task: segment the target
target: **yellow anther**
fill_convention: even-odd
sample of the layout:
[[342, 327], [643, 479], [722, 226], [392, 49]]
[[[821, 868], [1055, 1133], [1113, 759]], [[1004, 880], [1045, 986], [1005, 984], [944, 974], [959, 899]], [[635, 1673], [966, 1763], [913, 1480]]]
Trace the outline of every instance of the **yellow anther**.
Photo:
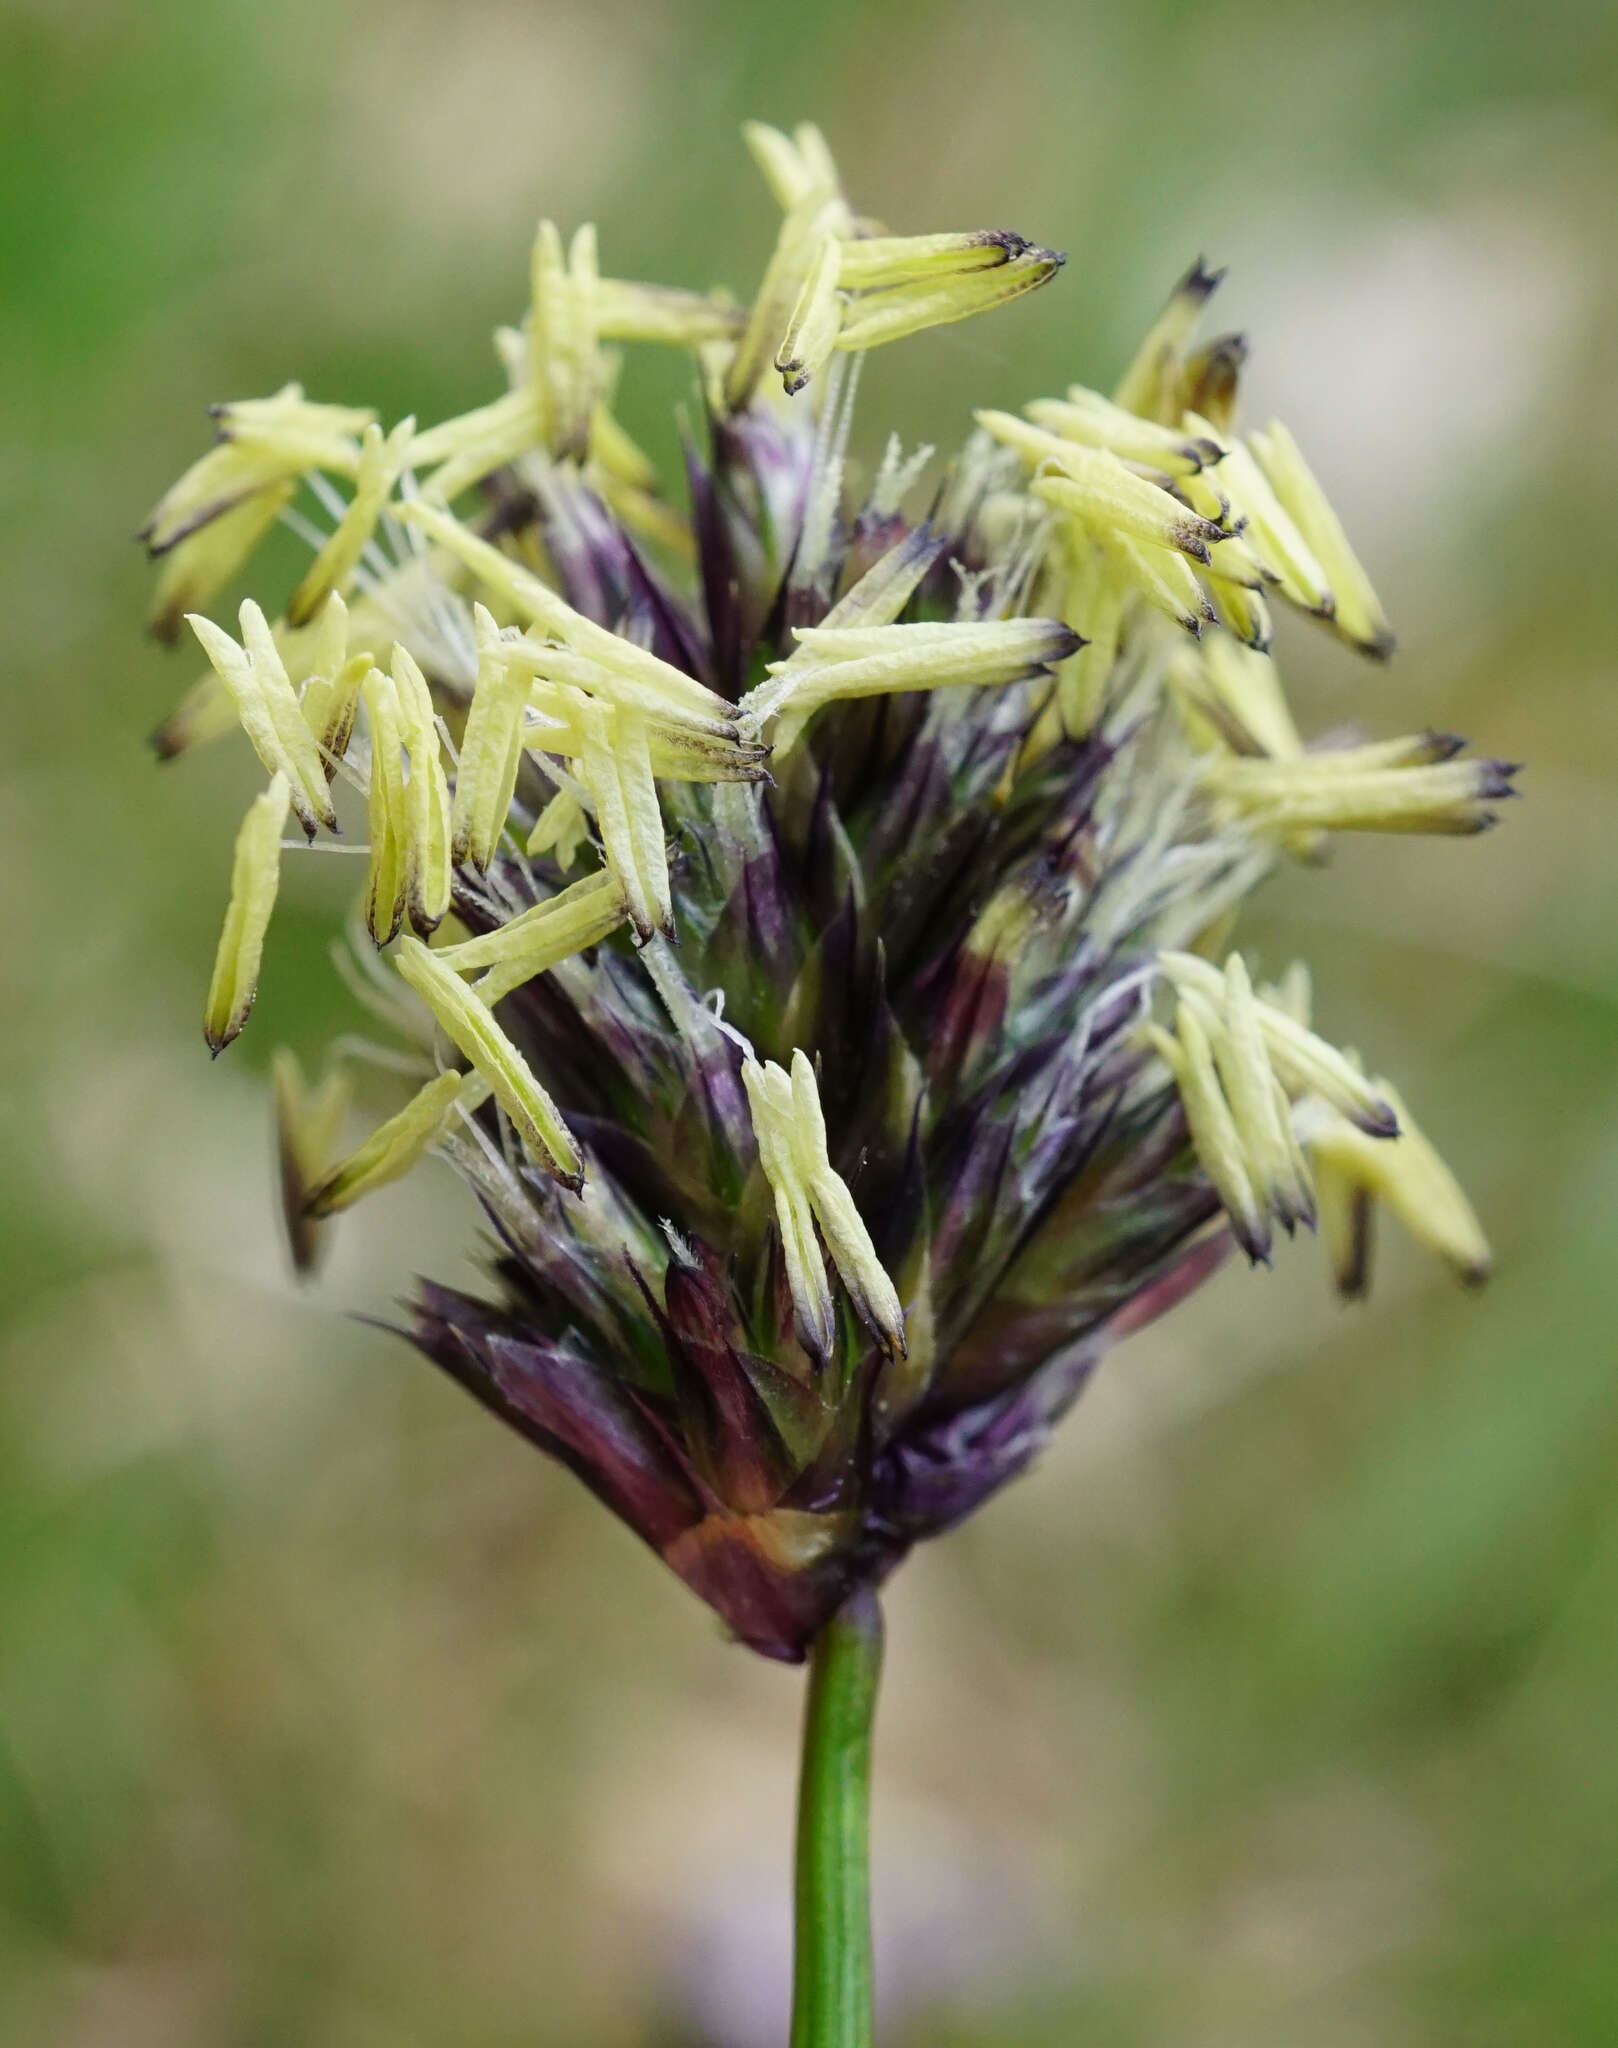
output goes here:
[[480, 974], [473, 985], [476, 994], [488, 1005], [499, 1001], [514, 989], [571, 956], [601, 942], [626, 921], [628, 915], [624, 887], [614, 874], [600, 870], [489, 932], [437, 950], [434, 958], [461, 974]]
[[1452, 1171], [1412, 1119], [1401, 1097], [1384, 1078], [1372, 1084], [1389, 1101], [1399, 1119], [1399, 1136], [1391, 1141], [1373, 1141], [1330, 1112], [1303, 1120], [1302, 1135], [1315, 1172], [1323, 1225], [1338, 1287], [1347, 1295], [1363, 1294], [1368, 1283], [1372, 1204], [1385, 1202], [1419, 1244], [1442, 1259], [1467, 1285], [1481, 1284], [1492, 1271], [1492, 1254], [1478, 1219]]
[[1491, 759], [1451, 759], [1459, 743], [1445, 735], [1424, 734], [1365, 747], [1326, 750], [1283, 761], [1210, 757], [1203, 771], [1205, 784], [1220, 806], [1260, 830], [1284, 834], [1308, 830], [1371, 831], [1464, 835], [1484, 830], [1496, 817], [1490, 805], [1513, 794], [1508, 765]]
[[405, 418], [385, 438], [379, 425], [372, 421], [363, 430], [353, 498], [287, 604], [287, 621], [296, 628], [312, 619], [331, 593], [344, 591], [372, 538], [385, 504], [407, 459], [416, 424], [412, 418]]
[[1120, 458], [1172, 475], [1191, 475], [1221, 461], [1226, 445], [1218, 439], [1194, 436], [1144, 418], [1081, 386], [1071, 386], [1065, 400], [1037, 400], [1027, 406], [1028, 416], [1036, 425], [1066, 440], [1109, 451]]
[[1027, 246], [1001, 264], [944, 277], [928, 277], [852, 299], [845, 310], [836, 345], [844, 351], [862, 350], [897, 341], [927, 328], [957, 322], [1003, 305], [1049, 282], [1066, 260], [1059, 252]]
[[304, 1200], [304, 1218], [317, 1220], [346, 1208], [373, 1191], [404, 1176], [457, 1119], [457, 1102], [470, 1111], [489, 1095], [490, 1085], [482, 1075], [447, 1071], [423, 1086], [400, 1111], [380, 1125], [361, 1145], [311, 1186]]
[[319, 824], [335, 831], [337, 822], [327, 785], [327, 770], [316, 741], [305, 720], [272, 633], [258, 605], [247, 599], [240, 608], [241, 646], [203, 614], [187, 615], [191, 626], [234, 705], [239, 720], [267, 772], [286, 776], [292, 804], [311, 839]]
[[794, 1051], [790, 1073], [776, 1064], [745, 1060], [742, 1069], [761, 1165], [773, 1193], [789, 1283], [804, 1343], [818, 1358], [827, 1359], [835, 1346], [836, 1320], [825, 1265], [814, 1230], [817, 1222], [832, 1263], [862, 1321], [893, 1355], [903, 1355], [905, 1342], [902, 1306], [846, 1185], [829, 1163], [826, 1131], [812, 1065], [802, 1050]]
[[1114, 402], [1129, 411], [1166, 424], [1177, 424], [1185, 407], [1183, 384], [1186, 352], [1207, 303], [1224, 273], [1207, 271], [1200, 257], [1176, 286], [1161, 314], [1148, 332], [1114, 394]]
[[206, 1008], [204, 1037], [215, 1056], [238, 1035], [246, 1023], [256, 997], [265, 935], [278, 892], [281, 841], [292, 801], [288, 778], [277, 772], [266, 791], [250, 805], [235, 842], [229, 903], [215, 959]]
[[1335, 626], [1348, 640], [1373, 657], [1386, 660], [1394, 650], [1394, 635], [1367, 575], [1352, 549], [1340, 521], [1286, 427], [1274, 421], [1266, 430], [1251, 435], [1248, 442], [1267, 480], [1321, 566], [1333, 598]]
[[541, 435], [552, 453], [582, 457], [587, 453], [590, 423], [605, 380], [598, 339], [597, 310], [599, 275], [595, 229], [589, 224], [578, 229], [565, 256], [555, 224], [546, 219], [540, 223], [531, 258], [532, 301], [528, 334], [528, 377]]
[[296, 479], [287, 479], [258, 491], [182, 539], [163, 557], [148, 623], [153, 636], [165, 642], [175, 642], [186, 614], [201, 609], [236, 573], [297, 491]]
[[[1317, 1092], [1368, 1135], [1380, 1138], [1393, 1135], [1398, 1128], [1395, 1113], [1344, 1055], [1275, 1004], [1255, 998], [1257, 1019], [1272, 1067], [1291, 1098]], [[1201, 997], [1205, 1004], [1217, 1007], [1223, 1002], [1226, 981], [1220, 970], [1194, 955], [1166, 949], [1157, 955], [1157, 962], [1178, 993]]]
[[557, 1180], [576, 1190], [583, 1184], [583, 1158], [547, 1092], [533, 1075], [524, 1058], [496, 1022], [487, 1003], [420, 941], [407, 934], [401, 938], [395, 964], [403, 977], [429, 1007], [441, 1028], [486, 1082], [525, 1145]]
[[329, 781], [335, 762], [345, 756], [351, 739], [363, 682], [372, 660], [365, 650], [348, 655], [348, 611], [339, 593], [333, 589], [320, 616], [309, 671], [300, 701], [301, 714], [324, 758]]
[[808, 272], [773, 360], [788, 394], [796, 393], [820, 374], [836, 349], [845, 305], [839, 293], [840, 247], [837, 237], [825, 235]]
[[390, 672], [397, 692], [401, 735], [409, 760], [409, 776], [404, 793], [405, 832], [410, 850], [409, 899], [411, 922], [418, 933], [429, 933], [442, 919], [450, 906], [452, 885], [450, 798], [431, 691], [419, 666], [404, 645], [394, 645]]
[[559, 790], [540, 812], [526, 843], [525, 850], [530, 859], [550, 854], [563, 872], [570, 868], [589, 835], [589, 817], [577, 798], [569, 790]]
[[351, 1095], [348, 1077], [340, 1067], [332, 1067], [316, 1090], [309, 1090], [295, 1054], [283, 1046], [275, 1052], [272, 1068], [283, 1218], [295, 1270], [309, 1273], [318, 1260], [323, 1234], [308, 1210], [309, 1198], [329, 1175]]
[[529, 690], [529, 677], [505, 659], [506, 645], [491, 615], [479, 604], [474, 613], [479, 655], [478, 674], [460, 746], [452, 819], [452, 858], [486, 871], [502, 833], [512, 801], [523, 750], [522, 721]]

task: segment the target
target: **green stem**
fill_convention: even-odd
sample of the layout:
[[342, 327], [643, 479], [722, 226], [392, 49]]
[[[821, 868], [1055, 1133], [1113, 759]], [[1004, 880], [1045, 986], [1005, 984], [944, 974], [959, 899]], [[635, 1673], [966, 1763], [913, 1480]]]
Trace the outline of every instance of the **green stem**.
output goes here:
[[873, 2037], [868, 1828], [872, 1728], [883, 1650], [883, 1621], [875, 1594], [860, 1592], [822, 1629], [812, 1652], [802, 1752], [796, 1854], [794, 1996], [791, 2048], [871, 2048]]

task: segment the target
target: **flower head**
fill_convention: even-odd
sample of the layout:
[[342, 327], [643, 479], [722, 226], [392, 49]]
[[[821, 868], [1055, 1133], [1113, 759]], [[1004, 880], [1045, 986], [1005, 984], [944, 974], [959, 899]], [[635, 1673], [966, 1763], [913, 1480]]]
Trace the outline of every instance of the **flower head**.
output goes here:
[[[1197, 1285], [1234, 1239], [1255, 1261], [1318, 1220], [1343, 1289], [1364, 1287], [1371, 1205], [1380, 1199], [1469, 1280], [1489, 1265], [1477, 1219], [1392, 1087], [1314, 1031], [1304, 979], [1260, 986], [1227, 937], [1243, 900], [1275, 865], [1343, 831], [1470, 832], [1489, 822], [1513, 772], [1443, 736], [1307, 745], [1269, 653], [1274, 605], [1289, 604], [1378, 659], [1393, 643], [1366, 573], [1290, 434], [1237, 431], [1242, 344], [1194, 335], [1217, 276], [1188, 272], [1111, 397], [1078, 385], [1014, 414], [987, 410], [951, 464], [890, 445], [863, 492], [849, 486], [852, 406], [863, 351], [995, 308], [1051, 280], [1062, 259], [1003, 229], [892, 235], [853, 211], [818, 130], [747, 134], [784, 217], [751, 305], [604, 276], [594, 231], [538, 230], [524, 321], [496, 337], [510, 389], [478, 410], [424, 428], [282, 393], [220, 410], [220, 439], [152, 514], [164, 633], [186, 604], [211, 668], [158, 738], [165, 755], [240, 726], [272, 780], [243, 825], [206, 1023], [216, 1051], [248, 1020], [291, 814], [312, 840], [345, 818], [365, 832], [368, 967], [348, 969], [404, 1052], [351, 1043], [316, 1090], [288, 1060], [277, 1071], [283, 1186], [295, 1255], [310, 1264], [327, 1219], [434, 1154], [472, 1185], [496, 1234], [487, 1299], [425, 1284], [412, 1336], [490, 1409], [574, 1470], [758, 1650], [797, 1658], [831, 1610], [1028, 1464], [1109, 1343]], [[612, 341], [688, 350], [706, 418], [679, 504], [614, 419]], [[235, 636], [200, 612], [277, 515], [297, 521], [315, 553], [276, 622], [249, 599]], [[368, 1138], [344, 1152], [345, 1063], [379, 1055], [414, 1089]], [[327, 525], [293, 508], [305, 484]]]

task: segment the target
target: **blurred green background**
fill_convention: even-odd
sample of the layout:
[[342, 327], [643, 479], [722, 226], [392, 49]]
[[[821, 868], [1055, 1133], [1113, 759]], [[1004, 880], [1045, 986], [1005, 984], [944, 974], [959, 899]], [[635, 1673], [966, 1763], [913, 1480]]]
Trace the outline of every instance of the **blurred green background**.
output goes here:
[[[1071, 254], [1057, 285], [1013, 310], [873, 357], [863, 427], [951, 443], [971, 407], [1113, 377], [1171, 281], [1199, 250], [1232, 268], [1217, 311], [1253, 337], [1248, 417], [1285, 414], [1343, 508], [1402, 633], [1392, 670], [1372, 671], [1302, 630], [1280, 649], [1306, 726], [1454, 727], [1529, 768], [1507, 828], [1477, 843], [1346, 842], [1330, 870], [1277, 879], [1247, 929], [1267, 968], [1309, 952], [1324, 1026], [1394, 1074], [1475, 1195], [1500, 1257], [1494, 1287], [1468, 1299], [1389, 1234], [1371, 1306], [1339, 1309], [1308, 1243], [1267, 1276], [1238, 1271], [1114, 1358], [1039, 1471], [895, 1583], [875, 1836], [888, 2043], [1174, 2044], [1174, 2048], [1499, 2048], [1618, 2040], [1618, 692], [1616, 688], [1618, 16], [1609, 5], [1284, 7], [1278, 0], [1001, 0], [999, 5], [423, 4], [423, 0], [9, 0], [0, 10], [0, 617], [4, 623], [0, 1493], [0, 2040], [65, 2048], [770, 2047], [780, 2039], [797, 1676], [752, 1661], [576, 1487], [349, 1309], [382, 1310], [419, 1268], [455, 1278], [474, 1218], [450, 1177], [425, 1173], [354, 1214], [318, 1288], [289, 1283], [272, 1205], [265, 1061], [279, 1038], [311, 1051], [352, 1016], [325, 963], [343, 863], [291, 865], [253, 1030], [212, 1067], [198, 1027], [236, 817], [259, 777], [243, 746], [155, 768], [143, 739], [196, 666], [141, 639], [148, 575], [129, 534], [205, 438], [202, 405], [302, 377], [314, 395], [439, 417], [496, 391], [489, 326], [520, 311], [534, 217], [596, 218], [611, 271], [746, 290], [776, 217], [734, 134], [744, 115], [822, 121], [858, 202], [900, 227], [1012, 225]], [[660, 359], [632, 364], [625, 416], [662, 453], [685, 372]]]

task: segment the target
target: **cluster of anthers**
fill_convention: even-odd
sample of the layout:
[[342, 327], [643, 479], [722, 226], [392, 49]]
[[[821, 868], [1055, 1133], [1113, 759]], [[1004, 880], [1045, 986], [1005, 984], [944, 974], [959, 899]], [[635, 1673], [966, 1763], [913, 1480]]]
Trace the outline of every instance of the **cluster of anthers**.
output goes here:
[[[1007, 1477], [1078, 1383], [1040, 1378], [1201, 1277], [1224, 1222], [1254, 1260], [1269, 1257], [1274, 1226], [1321, 1223], [1344, 1290], [1364, 1285], [1373, 1198], [1474, 1280], [1489, 1256], [1470, 1206], [1391, 1088], [1313, 1032], [1303, 971], [1256, 989], [1240, 953], [1214, 965], [1240, 901], [1283, 856], [1314, 857], [1334, 831], [1477, 832], [1512, 772], [1437, 733], [1363, 744], [1301, 740], [1268, 649], [1278, 599], [1380, 660], [1393, 642], [1368, 578], [1290, 433], [1235, 430], [1242, 338], [1194, 341], [1217, 275], [1192, 268], [1109, 397], [1078, 385], [1015, 416], [991, 410], [929, 490], [932, 450], [889, 449], [851, 498], [850, 418], [864, 351], [999, 306], [1048, 282], [1064, 259], [1005, 231], [893, 236], [852, 212], [819, 132], [751, 128], [746, 139], [785, 216], [753, 303], [601, 276], [594, 231], [538, 230], [526, 318], [495, 336], [510, 388], [479, 409], [428, 427], [281, 392], [216, 408], [216, 443], [160, 501], [143, 534], [162, 566], [153, 629], [171, 640], [187, 622], [211, 666], [157, 737], [165, 757], [240, 726], [270, 778], [243, 823], [205, 1021], [215, 1054], [248, 1022], [285, 850], [336, 833], [349, 790], [368, 819], [363, 917], [344, 971], [408, 1051], [350, 1037], [316, 1090], [284, 1056], [276, 1068], [289, 1229], [305, 1263], [324, 1219], [438, 1152], [473, 1183], [505, 1246], [496, 1305], [429, 1289], [417, 1339], [497, 1410], [577, 1468], [759, 1646], [794, 1655], [824, 1603]], [[688, 350], [706, 427], [681, 508], [612, 412], [619, 343]], [[201, 612], [278, 519], [307, 537], [314, 558], [274, 622], [248, 598], [235, 636]], [[349, 1072], [369, 1057], [422, 1083], [355, 1151], [341, 1150]], [[714, 1553], [742, 1525], [759, 1572], [810, 1575], [840, 1556], [825, 1593], [785, 1617]]]

